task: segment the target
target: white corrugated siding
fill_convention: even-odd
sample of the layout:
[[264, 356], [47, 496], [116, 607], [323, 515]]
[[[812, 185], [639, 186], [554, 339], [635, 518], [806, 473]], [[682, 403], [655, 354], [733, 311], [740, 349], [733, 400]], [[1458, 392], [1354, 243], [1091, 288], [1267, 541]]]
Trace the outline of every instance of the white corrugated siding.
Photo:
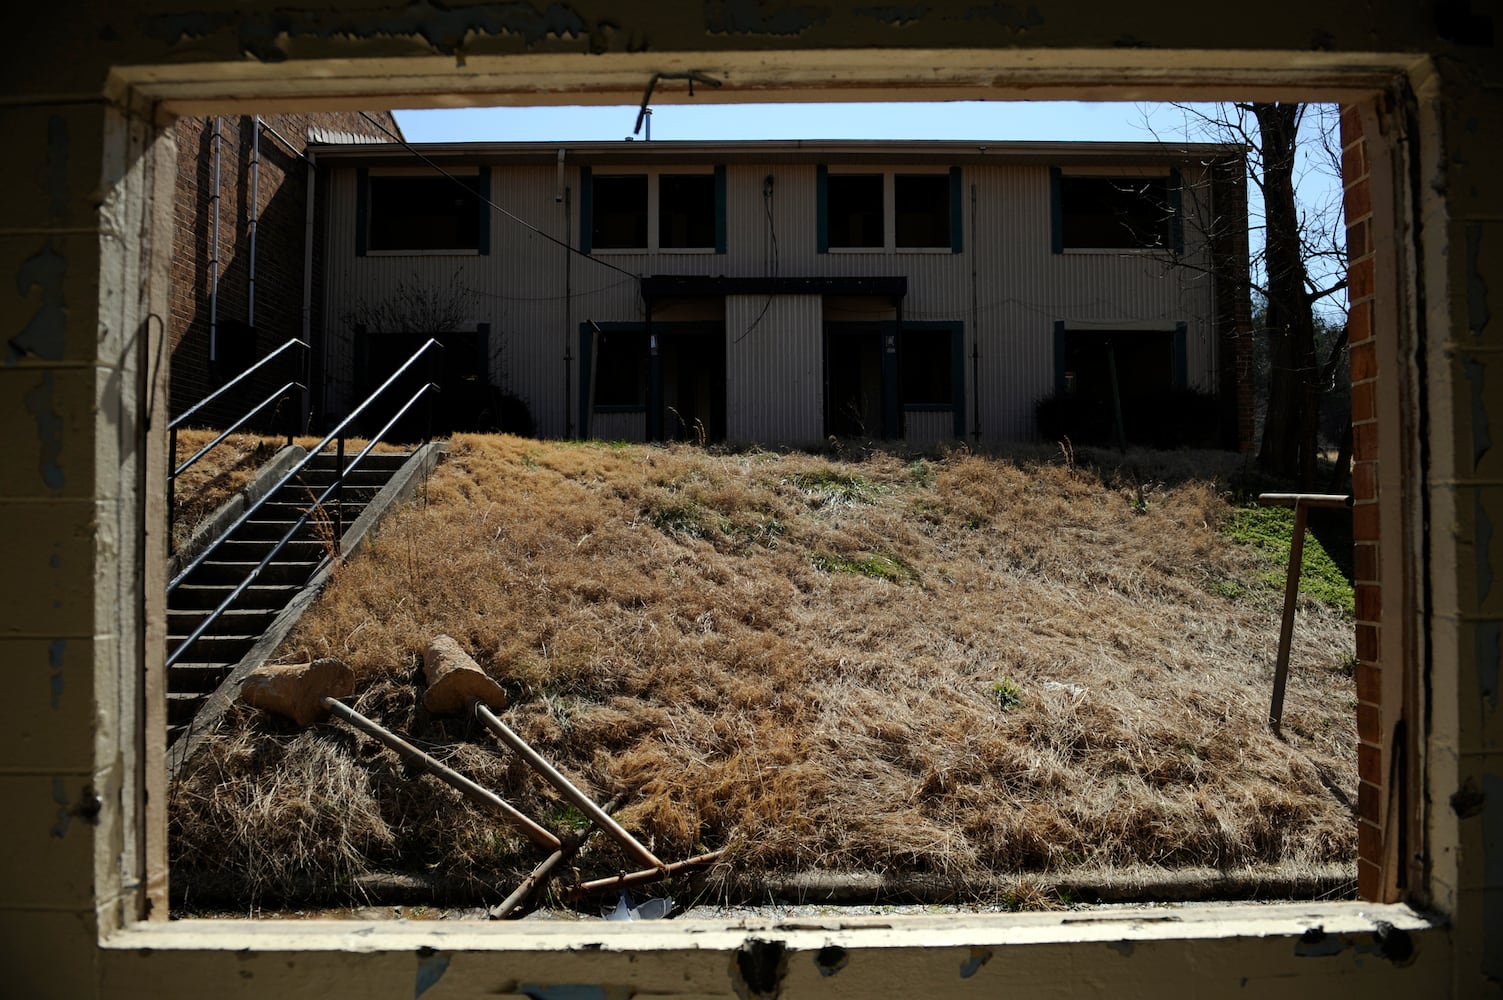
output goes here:
[[954, 440], [954, 417], [951, 411], [906, 411], [904, 415], [904, 437], [906, 442], [920, 446]]
[[727, 436], [731, 441], [764, 443], [809, 443], [823, 438], [823, 389], [821, 296], [727, 296], [726, 303], [727, 355]]
[[646, 440], [646, 415], [642, 412], [627, 413], [617, 412], [596, 413], [592, 415], [589, 436], [596, 440], [642, 442]]
[[[731, 165], [727, 171], [728, 254], [570, 254], [500, 215], [492, 216], [490, 256], [355, 257], [355, 174], [351, 168], [332, 171], [325, 275], [331, 373], [348, 370], [353, 357], [345, 315], [360, 301], [377, 301], [404, 282], [459, 283], [473, 293], [475, 321], [491, 323], [495, 378], [529, 403], [541, 434], [560, 437], [574, 423], [562, 394], [567, 370], [578, 410], [579, 328], [583, 322], [641, 322], [644, 307], [633, 275], [688, 274], [746, 277], [907, 276], [904, 319], [961, 321], [965, 327], [967, 426], [978, 403], [983, 441], [1023, 439], [1034, 435], [1033, 403], [1054, 390], [1054, 323], [1077, 327], [1167, 329], [1186, 323], [1189, 383], [1207, 389], [1215, 388], [1214, 302], [1203, 253], [1190, 255], [1184, 268], [1159, 255], [1098, 253], [1052, 254], [1048, 170], [1039, 166], [972, 164], [962, 170], [964, 252], [817, 253], [816, 169], [813, 165], [781, 163], [767, 166]], [[753, 334], [736, 343], [767, 300], [763, 295], [726, 301], [729, 437], [767, 442], [818, 440], [822, 435], [822, 337], [819, 301], [776, 299]], [[574, 246], [579, 232], [577, 170], [569, 169], [568, 226], [554, 167], [496, 167], [492, 169], [492, 195], [501, 206]], [[972, 344], [979, 346], [978, 399], [972, 399]], [[881, 318], [889, 303], [872, 301], [872, 318]], [[655, 314], [663, 320], [680, 318], [671, 305]], [[771, 200], [762, 195], [767, 176], [775, 178]], [[1196, 241], [1193, 219], [1185, 227], [1187, 244]]]

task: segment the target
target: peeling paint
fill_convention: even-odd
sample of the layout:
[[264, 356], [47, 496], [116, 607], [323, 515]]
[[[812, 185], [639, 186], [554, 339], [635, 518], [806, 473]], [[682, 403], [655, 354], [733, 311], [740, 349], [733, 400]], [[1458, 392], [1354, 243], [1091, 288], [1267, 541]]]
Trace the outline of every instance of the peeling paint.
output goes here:
[[636, 992], [629, 987], [617, 985], [583, 984], [557, 984], [553, 985], [521, 984], [516, 990], [533, 1000], [629, 1000]]
[[51, 706], [52, 710], [58, 710], [64, 690], [63, 659], [67, 643], [66, 640], [58, 639], [49, 644], [48, 653], [50, 670]]
[[1491, 562], [1491, 547], [1494, 529], [1480, 492], [1474, 498], [1475, 548], [1476, 576], [1479, 602], [1485, 602], [1489, 597], [1494, 578]]
[[780, 994], [782, 982], [787, 973], [789, 950], [783, 941], [749, 938], [735, 953], [730, 972], [732, 988], [741, 1000], [757, 1000], [761, 998], [775, 998]]
[[967, 979], [973, 976], [992, 959], [993, 953], [991, 949], [979, 947], [972, 947], [968, 959], [960, 965], [960, 978]]
[[800, 34], [823, 24], [830, 14], [829, 10], [806, 5], [777, 4], [764, 0], [704, 0], [705, 30], [712, 34], [759, 34], [788, 36]]
[[923, 19], [929, 12], [928, 6], [923, 4], [914, 4], [905, 6], [879, 6], [855, 8], [852, 13], [856, 16], [870, 18], [891, 26], [900, 27]]
[[[1503, 775], [1490, 773], [1483, 776], [1483, 789], [1484, 801], [1482, 805], [1484, 852], [1486, 857], [1485, 884], [1491, 886], [1503, 886]], [[1503, 937], [1492, 940], [1503, 941]]]
[[52, 784], [52, 794], [53, 800], [57, 807], [57, 815], [55, 823], [51, 830], [51, 835], [55, 838], [60, 839], [65, 838], [71, 825], [72, 811], [70, 807], [65, 783], [63, 777], [54, 777]]
[[969, 8], [966, 13], [967, 19], [979, 19], [992, 20], [1007, 26], [1020, 33], [1044, 23], [1044, 19], [1038, 8], [1032, 5], [1021, 9], [1011, 4], [999, 2], [994, 2], [986, 6], [977, 6]]
[[844, 948], [833, 945], [828, 945], [815, 953], [814, 960], [819, 973], [824, 977], [833, 976], [845, 968], [849, 963], [849, 952]]
[[158, 15], [141, 19], [141, 30], [148, 36], [172, 45], [234, 29], [241, 52], [271, 64], [288, 58], [287, 43], [294, 39], [362, 39], [407, 38], [422, 39], [434, 52], [460, 57], [470, 37], [520, 37], [529, 48], [549, 39], [591, 37], [592, 42], [605, 25], [593, 26], [566, 4], [552, 3], [542, 8], [522, 0], [511, 0], [453, 8], [425, 3], [412, 3], [395, 12], [373, 16], [337, 11], [281, 11], [266, 14], [190, 12]]
[[446, 973], [450, 963], [450, 957], [440, 953], [432, 953], [424, 955], [420, 951], [415, 981], [415, 1000], [421, 996], [440, 981]]
[[1497, 710], [1500, 666], [1503, 661], [1503, 624], [1496, 622], [1478, 622], [1475, 627], [1475, 660], [1479, 694], [1489, 712]]
[[1483, 225], [1475, 222], [1467, 224], [1465, 229], [1466, 241], [1466, 286], [1468, 327], [1474, 337], [1482, 336], [1490, 320], [1490, 312], [1488, 304], [1488, 291], [1480, 260], [1482, 249]]
[[23, 329], [8, 341], [6, 366], [14, 366], [23, 356], [48, 361], [61, 361], [64, 355], [66, 324], [63, 290], [67, 267], [66, 259], [57, 252], [49, 240], [37, 253], [23, 262], [17, 274], [18, 295], [29, 298], [34, 288], [40, 288], [42, 303]]
[[1470, 385], [1471, 395], [1471, 425], [1473, 444], [1473, 469], [1477, 467], [1491, 447], [1490, 422], [1486, 404], [1486, 365], [1471, 355], [1463, 355], [1462, 365], [1465, 376]]
[[1340, 954], [1349, 947], [1349, 943], [1338, 937], [1326, 934], [1322, 925], [1317, 925], [1307, 929], [1296, 943], [1295, 952], [1296, 957], [1332, 957]]
[[[36, 426], [39, 449], [38, 471], [43, 483], [50, 489], [62, 489], [67, 480], [60, 464], [64, 433], [64, 421], [55, 404], [55, 377], [53, 372], [45, 370], [34, 388], [24, 396], [24, 403]], [[60, 569], [60, 558], [54, 554], [50, 564], [52, 569]]]

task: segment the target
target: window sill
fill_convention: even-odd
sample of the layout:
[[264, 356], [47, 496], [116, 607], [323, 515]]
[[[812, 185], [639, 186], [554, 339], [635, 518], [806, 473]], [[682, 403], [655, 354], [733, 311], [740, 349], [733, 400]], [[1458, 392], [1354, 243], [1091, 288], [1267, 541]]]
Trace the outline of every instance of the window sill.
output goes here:
[[480, 250], [473, 249], [428, 249], [424, 250], [416, 249], [387, 249], [381, 250], [367, 249], [365, 257], [422, 257], [445, 256], [481, 256]]
[[1378, 935], [1402, 931], [1418, 954], [1444, 927], [1402, 904], [1303, 903], [1159, 906], [1030, 913], [939, 915], [875, 915], [719, 920], [681, 920], [632, 922], [576, 921], [509, 923], [416, 921], [292, 920], [181, 920], [140, 922], [110, 934], [101, 941], [102, 948], [153, 952], [404, 953], [410, 957], [417, 949], [505, 954], [576, 952], [572, 960], [583, 960], [591, 953], [645, 953], [683, 950], [734, 952], [753, 939], [775, 940], [791, 950], [813, 953], [832, 945], [850, 949], [1019, 948], [1063, 944], [1104, 943], [1121, 951], [1125, 943], [1285, 937], [1298, 957], [1331, 957], [1347, 952], [1382, 960]]

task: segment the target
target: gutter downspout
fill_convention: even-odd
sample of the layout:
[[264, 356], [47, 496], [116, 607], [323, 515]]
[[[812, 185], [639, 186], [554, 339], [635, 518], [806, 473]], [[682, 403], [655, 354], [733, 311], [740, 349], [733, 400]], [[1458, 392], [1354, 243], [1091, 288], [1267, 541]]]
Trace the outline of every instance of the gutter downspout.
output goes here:
[[211, 275], [209, 324], [209, 360], [211, 364], [217, 361], [217, 302], [220, 264], [219, 260], [221, 155], [222, 133], [220, 116], [215, 116], [212, 135], [213, 153], [213, 192], [211, 196], [212, 208], [212, 240], [210, 256]]
[[[320, 342], [316, 347], [311, 335], [312, 311], [313, 258], [315, 227], [316, 153], [305, 148], [303, 155], [307, 164], [307, 181], [305, 195], [305, 241], [302, 318], [302, 339], [309, 347], [304, 357], [305, 373], [303, 380], [302, 416], [303, 430], [307, 430], [311, 416], [309, 393], [316, 383], [318, 387], [320, 407], [323, 405], [325, 388], [322, 382], [322, 353], [325, 346]], [[319, 370], [319, 380], [315, 383], [312, 372], [316, 364]]]

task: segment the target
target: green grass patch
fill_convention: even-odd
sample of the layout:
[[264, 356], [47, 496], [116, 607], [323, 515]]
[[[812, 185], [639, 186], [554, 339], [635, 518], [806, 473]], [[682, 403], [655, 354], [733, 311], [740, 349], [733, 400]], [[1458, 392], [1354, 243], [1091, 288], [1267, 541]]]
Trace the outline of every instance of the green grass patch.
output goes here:
[[811, 559], [818, 569], [828, 573], [847, 573], [898, 584], [918, 581], [918, 573], [901, 561], [884, 554], [877, 554], [861, 557], [852, 557], [818, 552]]
[[[1277, 589], [1284, 587], [1293, 533], [1294, 511], [1289, 508], [1252, 506], [1236, 509], [1224, 530], [1233, 541], [1251, 546], [1265, 557], [1268, 567], [1258, 574], [1258, 582]], [[1322, 544], [1316, 532], [1307, 529], [1303, 549], [1300, 592], [1325, 604], [1355, 613], [1353, 581]]]
[[815, 495], [821, 502], [851, 504], [868, 503], [877, 491], [874, 484], [859, 475], [844, 473], [828, 468], [792, 474], [786, 481], [806, 493]]

